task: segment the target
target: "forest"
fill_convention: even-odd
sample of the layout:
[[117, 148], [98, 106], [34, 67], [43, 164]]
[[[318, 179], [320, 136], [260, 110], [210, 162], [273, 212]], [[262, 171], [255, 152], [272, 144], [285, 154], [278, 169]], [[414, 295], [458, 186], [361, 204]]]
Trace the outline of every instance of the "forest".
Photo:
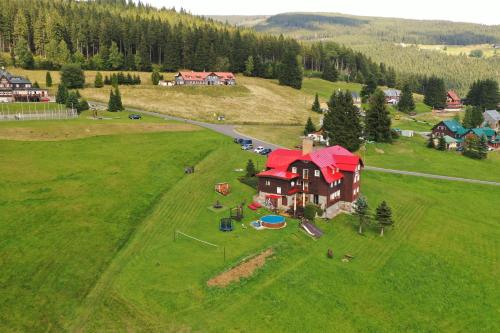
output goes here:
[[366, 78], [374, 76], [380, 84], [394, 85], [396, 72], [380, 63], [375, 63], [361, 53], [334, 43], [312, 45], [301, 45], [294, 39], [262, 33], [257, 33], [249, 29], [239, 28], [210, 19], [191, 15], [184, 10], [160, 9], [130, 1], [118, 0], [103, 0], [86, 2], [49, 0], [32, 1], [26, 0], [12, 1], [0, 0], [0, 50], [10, 55], [10, 61], [23, 68], [56, 69], [69, 62], [80, 63], [84, 69], [105, 70], [135, 70], [150, 71], [155, 66], [164, 71], [175, 71], [181, 69], [245, 72], [250, 75], [267, 78], [278, 78], [286, 56], [290, 53], [301, 60], [305, 70], [322, 71], [325, 66], [334, 66], [341, 78], [364, 83]]

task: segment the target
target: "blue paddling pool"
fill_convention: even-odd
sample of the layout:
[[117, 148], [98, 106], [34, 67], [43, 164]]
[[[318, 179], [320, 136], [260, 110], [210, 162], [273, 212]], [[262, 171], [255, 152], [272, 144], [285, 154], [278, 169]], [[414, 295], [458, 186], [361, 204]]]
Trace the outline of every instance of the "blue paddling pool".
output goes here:
[[273, 215], [266, 215], [268, 216], [264, 216], [260, 219], [261, 225], [267, 228], [273, 229], [277, 229], [282, 228], [286, 226], [286, 222], [284, 217], [283, 216]]

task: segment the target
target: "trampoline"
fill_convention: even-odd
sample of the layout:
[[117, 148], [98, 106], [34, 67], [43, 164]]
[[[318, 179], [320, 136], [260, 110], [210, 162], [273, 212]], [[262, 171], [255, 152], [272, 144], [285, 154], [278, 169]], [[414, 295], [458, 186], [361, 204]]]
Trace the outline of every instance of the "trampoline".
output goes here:
[[230, 218], [223, 218], [220, 220], [220, 224], [219, 227], [220, 231], [226, 232], [229, 231], [233, 231], [233, 226], [232, 219]]

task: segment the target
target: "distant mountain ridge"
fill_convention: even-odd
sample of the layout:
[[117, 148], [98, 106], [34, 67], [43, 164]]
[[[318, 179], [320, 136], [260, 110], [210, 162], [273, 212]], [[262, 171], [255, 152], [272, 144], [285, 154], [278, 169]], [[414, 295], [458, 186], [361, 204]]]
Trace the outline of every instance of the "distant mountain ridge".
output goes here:
[[459, 45], [495, 43], [500, 43], [500, 25], [486, 25], [438, 20], [420, 20], [349, 15], [338, 13], [298, 13], [284, 13], [271, 16], [211, 16], [213, 19], [240, 26], [251, 27], [258, 31], [286, 34], [302, 40], [313, 40], [333, 38], [337, 41], [348, 44], [361, 43], [366, 39], [400, 43], [419, 44], [438, 44]]

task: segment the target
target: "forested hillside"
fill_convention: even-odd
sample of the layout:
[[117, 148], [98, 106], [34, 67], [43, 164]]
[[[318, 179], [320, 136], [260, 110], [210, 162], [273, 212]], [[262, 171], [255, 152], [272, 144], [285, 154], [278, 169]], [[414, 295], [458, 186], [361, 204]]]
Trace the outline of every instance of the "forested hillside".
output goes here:
[[[28, 0], [0, 0], [0, 49], [11, 54], [12, 60], [17, 60], [22, 67], [47, 68], [57, 68], [68, 62], [77, 62], [87, 69], [118, 69], [151, 70], [152, 65], [157, 64], [164, 70], [174, 71], [180, 68], [187, 68], [195, 70], [229, 70], [241, 73], [250, 54], [260, 57], [264, 72], [272, 77], [277, 63], [286, 51], [298, 54], [300, 50], [299, 44], [293, 40], [255, 33], [251, 31], [239, 29], [171, 9], [159, 9], [123, 0], [106, 0], [83, 2], [51, 0], [32, 1]], [[30, 60], [30, 53], [34, 56]]]
[[467, 55], [451, 56], [441, 52], [422, 50], [416, 47], [415, 44], [462, 45], [472, 44], [500, 43], [500, 26], [490, 26], [477, 24], [440, 21], [413, 20], [390, 18], [364, 17], [340, 14], [312, 13], [287, 13], [269, 17], [263, 16], [248, 17], [236, 16], [220, 16], [212, 18], [225, 22], [253, 28], [257, 31], [289, 36], [303, 41], [307, 44], [320, 41], [324, 43], [332, 41], [356, 50], [369, 57], [376, 62], [382, 62], [394, 68], [398, 74], [398, 83], [400, 87], [405, 80], [415, 81], [415, 77], [434, 75], [444, 78], [448, 87], [457, 90], [464, 95], [474, 80], [490, 78], [500, 81], [500, 50], [488, 58], [472, 58]]

